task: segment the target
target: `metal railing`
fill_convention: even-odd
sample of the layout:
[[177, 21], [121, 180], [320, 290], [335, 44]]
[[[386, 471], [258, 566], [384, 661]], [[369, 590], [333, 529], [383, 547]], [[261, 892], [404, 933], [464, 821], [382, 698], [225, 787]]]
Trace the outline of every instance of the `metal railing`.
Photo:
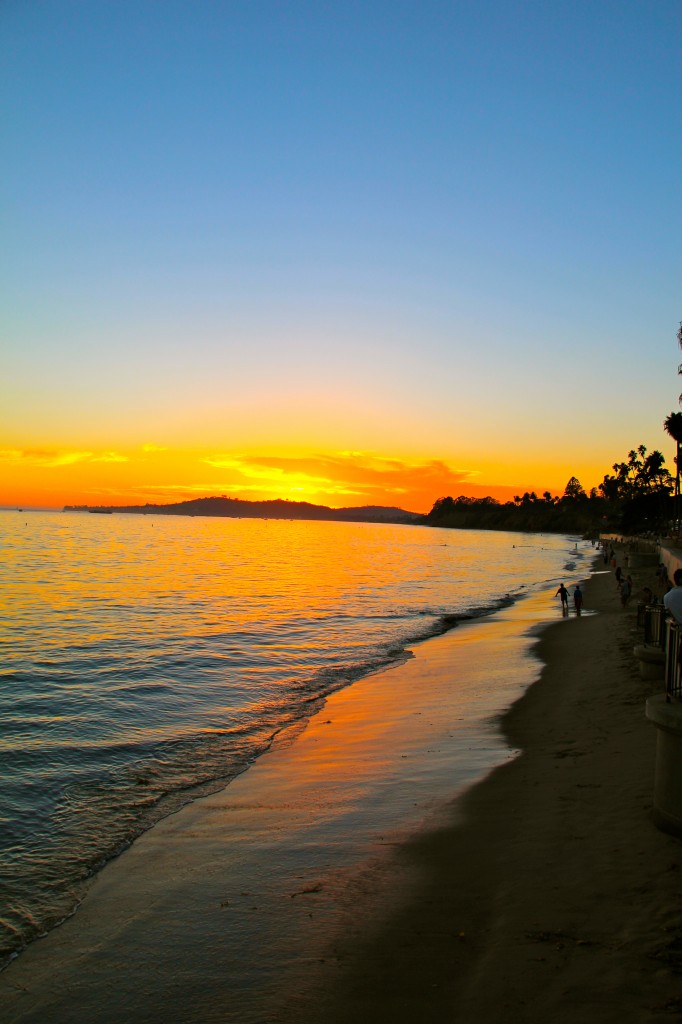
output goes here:
[[682, 699], [682, 666], [679, 661], [682, 654], [682, 626], [668, 619], [666, 631], [667, 635], [665, 669], [665, 678], [666, 700], [669, 702]]
[[644, 611], [643, 619], [644, 639], [645, 644], [658, 646], [665, 650], [667, 641], [666, 622], [666, 610], [663, 605], [646, 605]]

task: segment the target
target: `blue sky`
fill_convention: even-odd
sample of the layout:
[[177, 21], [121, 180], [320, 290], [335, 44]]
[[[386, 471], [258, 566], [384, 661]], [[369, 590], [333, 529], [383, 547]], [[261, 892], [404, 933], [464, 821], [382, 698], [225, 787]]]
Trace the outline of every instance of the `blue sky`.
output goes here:
[[0, 430], [13, 451], [74, 445], [106, 448], [148, 442], [226, 450], [366, 451], [389, 456], [444, 460], [483, 484], [555, 488], [571, 465], [589, 486], [639, 442], [670, 452], [660, 428], [680, 392], [675, 335], [680, 313], [680, 143], [682, 7], [678, 2], [460, 3], [90, 2], [7, 0], [0, 9], [3, 172], [0, 184], [3, 334]]

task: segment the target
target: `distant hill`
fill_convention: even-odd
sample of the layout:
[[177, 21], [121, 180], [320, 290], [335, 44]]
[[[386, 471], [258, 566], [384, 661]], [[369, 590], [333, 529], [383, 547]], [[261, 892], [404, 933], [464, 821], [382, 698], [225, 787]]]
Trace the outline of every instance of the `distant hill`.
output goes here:
[[397, 507], [365, 506], [335, 509], [306, 502], [289, 501], [281, 499], [261, 501], [249, 501], [221, 496], [200, 498], [169, 504], [154, 504], [118, 506], [65, 505], [63, 511], [78, 511], [83, 512], [197, 516], [241, 518], [315, 520], [411, 524], [422, 523], [425, 519], [424, 515], [407, 511]]

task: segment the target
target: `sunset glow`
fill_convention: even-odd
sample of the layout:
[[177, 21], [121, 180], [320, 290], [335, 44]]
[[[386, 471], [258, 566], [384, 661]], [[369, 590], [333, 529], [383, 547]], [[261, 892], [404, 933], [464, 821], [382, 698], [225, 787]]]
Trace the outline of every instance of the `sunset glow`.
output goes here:
[[426, 512], [444, 494], [510, 498], [525, 491], [560, 493], [573, 475], [589, 490], [638, 444], [662, 450], [671, 469], [673, 450], [661, 423], [678, 406], [679, 236], [679, 63], [669, 41], [680, 36], [680, 6], [665, 0], [646, 10], [609, 2], [522, 11], [516, 3], [402, 5], [400, 17], [382, 0], [356, 8], [261, 4], [99, 3], [93, 7], [57, 0], [49, 5], [6, 5], [1, 17], [8, 59], [4, 67], [3, 270], [1, 280], [0, 505], [13, 506], [166, 502], [207, 495], [304, 500], [336, 507], [377, 503]]
[[[281, 498], [339, 507], [362, 505], [389, 505], [426, 513], [437, 498], [451, 493], [479, 497], [489, 495], [501, 501], [509, 500], [520, 490], [505, 480], [515, 477], [502, 466], [491, 468], [491, 478], [502, 481], [498, 484], [485, 484], [474, 469], [453, 468], [444, 461], [390, 458], [367, 452], [343, 452], [315, 455], [249, 455], [177, 450], [149, 444], [123, 452], [16, 450], [0, 451], [4, 504], [56, 507], [66, 504], [118, 505], [123, 504], [167, 503], [215, 494], [251, 500]], [[548, 466], [536, 469], [538, 481], [556, 477], [555, 493], [561, 493], [571, 471]], [[540, 494], [545, 488], [531, 478], [522, 490], [535, 490]]]

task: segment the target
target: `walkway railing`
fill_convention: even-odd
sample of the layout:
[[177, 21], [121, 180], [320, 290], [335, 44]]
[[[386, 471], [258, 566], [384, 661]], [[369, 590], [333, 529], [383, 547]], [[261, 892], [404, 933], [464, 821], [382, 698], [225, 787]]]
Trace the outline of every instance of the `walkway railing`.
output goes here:
[[682, 651], [682, 627], [671, 620], [667, 620], [667, 633], [665, 675], [666, 698], [668, 702], [682, 699], [682, 667], [680, 663], [680, 658]]
[[655, 645], [665, 649], [667, 640], [666, 625], [666, 611], [663, 605], [646, 605], [643, 618], [644, 636], [644, 640], [645, 644]]

